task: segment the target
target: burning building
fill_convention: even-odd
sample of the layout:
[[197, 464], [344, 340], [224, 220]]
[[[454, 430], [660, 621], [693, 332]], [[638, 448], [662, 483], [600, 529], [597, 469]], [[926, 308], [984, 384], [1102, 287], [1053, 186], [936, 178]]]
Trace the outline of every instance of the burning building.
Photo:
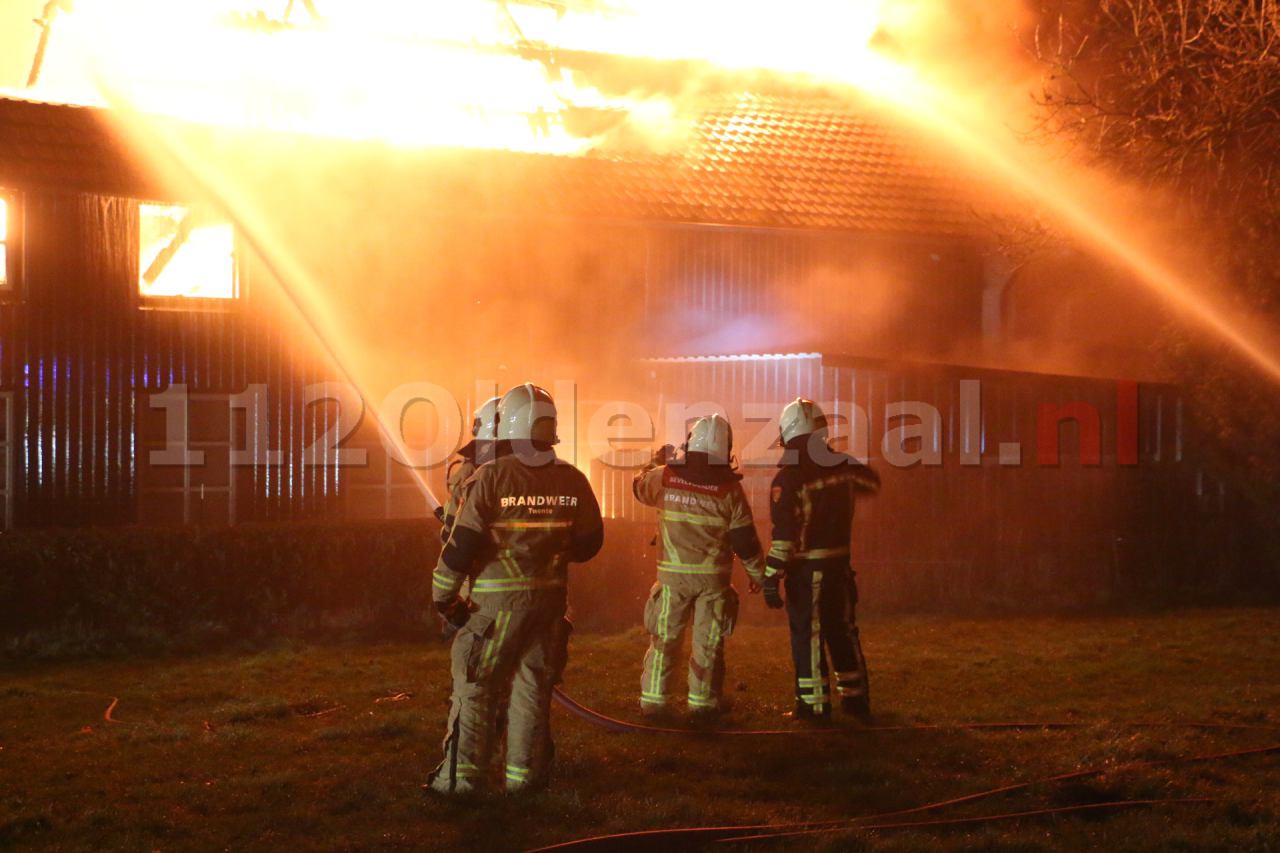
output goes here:
[[[635, 553], [636, 587], [649, 575], [648, 523], [629, 498], [630, 471], [587, 456], [586, 423], [603, 400], [628, 399], [659, 415], [673, 405], [716, 404], [739, 426], [739, 450], [758, 518], [767, 519], [768, 440], [753, 404], [776, 407], [801, 394], [830, 403], [845, 419], [842, 435], [886, 472], [884, 494], [864, 509], [854, 554], [866, 588], [890, 600], [978, 598], [1006, 587], [1037, 589], [1069, 576], [1099, 595], [1187, 550], [1181, 521], [1189, 513], [1220, 526], [1226, 494], [1197, 456], [1182, 396], [1175, 387], [1024, 370], [1006, 359], [1020, 283], [994, 250], [955, 171], [890, 125], [828, 101], [743, 95], [706, 101], [682, 136], [664, 146], [610, 147], [582, 156], [432, 149], [183, 128], [218, 159], [252, 163], [242, 183], [309, 278], [303, 293], [278, 287], [282, 271], [189, 181], [150, 169], [137, 152], [147, 141], [120, 134], [105, 110], [0, 100], [0, 179], [5, 217], [0, 359], [0, 514], [6, 529], [66, 525], [231, 525], [254, 519], [427, 517], [431, 505], [419, 485], [442, 486], [439, 467], [418, 474], [381, 445], [375, 428], [381, 398], [402, 383], [424, 380], [452, 389], [465, 408], [477, 397], [475, 380], [576, 382], [573, 452], [588, 469], [614, 528], [610, 547]], [[397, 417], [410, 445], [440, 430], [439, 412], [401, 407]], [[1061, 457], [1046, 457], [1045, 418]], [[338, 390], [356, 376], [365, 400]]]

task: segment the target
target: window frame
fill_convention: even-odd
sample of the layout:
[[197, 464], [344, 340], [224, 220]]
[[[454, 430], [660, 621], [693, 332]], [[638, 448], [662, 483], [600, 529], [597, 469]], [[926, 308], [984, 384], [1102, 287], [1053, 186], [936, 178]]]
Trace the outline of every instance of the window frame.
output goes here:
[[7, 222], [5, 237], [2, 242], [5, 247], [5, 260], [4, 281], [0, 285], [0, 302], [19, 301], [23, 295], [24, 228], [23, 201], [22, 194], [16, 190], [0, 187], [0, 201], [5, 202]]
[[[383, 474], [378, 483], [344, 483], [344, 514], [348, 520], [419, 520], [433, 517], [429, 501], [415, 482], [396, 482], [395, 466], [401, 464], [384, 451], [385, 461]], [[374, 515], [358, 512], [356, 508], [358, 499], [361, 495], [372, 496], [382, 502], [382, 513]], [[375, 449], [367, 449], [370, 454], [374, 453]], [[415, 507], [420, 502], [421, 508]]]
[[[236, 469], [231, 456], [243, 437], [238, 427], [231, 394], [215, 392], [188, 392], [184, 398], [183, 433], [181, 447], [182, 451], [201, 451], [226, 450], [228, 455], [228, 483], [225, 487], [193, 483], [192, 468], [199, 467], [208, 468], [209, 456], [206, 451], [204, 466], [182, 465], [182, 485], [163, 486], [149, 485], [142, 481], [140, 462], [135, 491], [135, 520], [142, 525], [191, 527], [196, 526], [234, 526], [238, 521]], [[226, 441], [193, 440], [191, 436], [192, 403], [226, 403], [228, 412], [228, 437]], [[180, 525], [165, 525], [142, 515], [142, 500], [145, 495], [164, 495], [180, 496], [182, 503], [182, 521]], [[140, 454], [166, 450], [168, 446], [166, 440], [154, 438], [144, 434], [143, 419], [150, 406], [152, 391], [138, 391], [134, 439]], [[214, 495], [223, 494], [227, 497], [228, 515], [226, 519], [210, 521], [197, 511], [196, 500], [203, 500], [206, 492]]]
[[242, 243], [238, 233], [233, 224], [227, 223], [231, 229], [232, 239], [232, 268], [234, 295], [228, 298], [147, 295], [141, 291], [141, 238], [142, 207], [146, 205], [169, 207], [182, 207], [190, 210], [197, 205], [180, 202], [154, 199], [135, 199], [135, 231], [133, 253], [135, 268], [132, 284], [133, 297], [139, 309], [145, 311], [193, 312], [198, 313], [231, 313], [239, 310], [246, 297], [246, 278], [241, 249]]
[[[338, 466], [338, 488], [344, 517], [350, 520], [418, 519], [432, 517], [430, 502], [416, 481], [413, 471], [405, 466], [386, 450], [375, 422], [362, 419], [360, 426], [342, 439], [341, 446], [346, 449], [366, 451], [366, 459], [363, 465]], [[377, 477], [361, 478], [354, 476], [353, 469], [371, 469], [380, 464], [382, 468]], [[381, 506], [375, 513], [368, 510], [376, 503]], [[442, 480], [445, 468], [436, 468]], [[443, 481], [438, 486], [446, 487]]]

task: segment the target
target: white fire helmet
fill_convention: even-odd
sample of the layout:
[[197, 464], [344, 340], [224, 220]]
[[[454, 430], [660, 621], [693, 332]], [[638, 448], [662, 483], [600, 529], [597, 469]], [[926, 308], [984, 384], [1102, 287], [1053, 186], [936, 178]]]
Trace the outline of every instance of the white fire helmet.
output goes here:
[[557, 443], [557, 413], [553, 398], [546, 390], [531, 383], [524, 383], [507, 391], [498, 402], [497, 409], [498, 417], [497, 436], [499, 440], [522, 440], [553, 444]]
[[485, 401], [480, 407], [475, 410], [473, 418], [473, 438], [478, 441], [490, 441], [497, 438], [498, 426], [497, 426], [499, 398], [495, 396]]
[[732, 430], [728, 420], [717, 413], [699, 418], [692, 426], [686, 444], [686, 452], [704, 452], [711, 463], [726, 464], [730, 461], [732, 446]]
[[828, 423], [825, 415], [815, 401], [802, 398], [798, 398], [785, 406], [780, 417], [779, 423], [782, 445], [786, 445], [794, 438], [811, 434], [827, 427]]

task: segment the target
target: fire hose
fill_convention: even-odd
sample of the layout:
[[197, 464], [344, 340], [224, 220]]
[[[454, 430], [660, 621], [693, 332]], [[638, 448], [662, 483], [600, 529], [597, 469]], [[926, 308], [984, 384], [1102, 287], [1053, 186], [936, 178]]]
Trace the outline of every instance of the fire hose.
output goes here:
[[592, 837], [531, 850], [526, 853], [565, 850], [647, 851], [668, 848], [674, 842], [687, 849], [708, 844], [735, 844], [742, 845], [763, 841], [775, 841], [825, 833], [857, 831], [884, 831], [957, 827], [1059, 815], [1169, 805], [1210, 804], [1216, 801], [1209, 798], [1165, 798], [1092, 803], [959, 818], [883, 823], [860, 823], [855, 826], [791, 830], [772, 832], [764, 830], [785, 825], [762, 825], [755, 827], [737, 827], [695, 828], [687, 830], [653, 830], [639, 833]]
[[730, 826], [670, 828], [583, 838], [535, 849], [528, 853], [571, 850], [646, 850], [678, 844], [688, 846], [716, 843], [746, 843], [800, 836], [855, 831], [890, 830], [970, 825], [1084, 811], [1213, 802], [1205, 798], [1178, 798], [1116, 801], [937, 820], [884, 822], [893, 819], [935, 811], [1041, 785], [1054, 784], [1111, 773], [1160, 766], [1218, 761], [1280, 752], [1280, 743], [1243, 750], [1133, 762], [1116, 766], [1101, 765], [1042, 778], [1008, 784], [949, 799], [932, 802], [910, 808], [836, 820], [777, 824], [753, 824]]
[[[1131, 762], [1115, 766], [1103, 765], [1005, 785], [903, 809], [833, 820], [721, 826], [674, 827], [576, 839], [530, 851], [591, 850], [646, 850], [674, 845], [741, 844], [855, 831], [894, 831], [968, 826], [1070, 814], [1213, 803], [1210, 798], [1155, 798], [1089, 803], [974, 816], [923, 820], [898, 820], [1040, 786], [1151, 767], [1210, 762], [1280, 753], [1280, 742], [1234, 751]], [[803, 735], [838, 733], [850, 734], [964, 730], [1066, 730], [1087, 728], [1098, 724], [1083, 722], [1030, 722], [923, 724], [842, 728], [831, 727], [798, 729], [694, 729], [652, 726], [613, 718], [581, 704], [557, 688], [553, 694], [558, 703], [576, 716], [611, 733], [729, 737]], [[1128, 728], [1180, 728], [1184, 729], [1276, 731], [1280, 726], [1210, 722], [1140, 721], [1115, 724]], [[111, 699], [103, 715], [104, 722], [119, 724], [113, 715], [120, 698], [96, 691], [68, 690]], [[374, 701], [399, 701], [412, 695], [401, 693]], [[324, 715], [342, 709], [340, 705], [321, 711]]]
[[[1099, 766], [1029, 781], [1020, 782], [907, 809], [833, 821], [710, 827], [669, 828], [578, 839], [537, 850], [647, 849], [677, 844], [746, 843], [800, 836], [853, 831], [881, 831], [954, 826], [1009, 821], [1071, 813], [1212, 802], [1202, 798], [1128, 800], [938, 820], [883, 822], [892, 819], [938, 810], [1044, 784], [1053, 784], [1118, 771], [1161, 765], [1212, 761], [1280, 752], [1280, 743], [1267, 746], [1230, 752], [1138, 762], [1116, 767]], [[1097, 724], [1075, 721], [924, 724], [861, 727], [852, 729], [830, 727], [798, 729], [694, 729], [654, 726], [613, 718], [584, 705], [557, 688], [554, 694], [556, 701], [572, 714], [611, 733], [728, 737], [884, 733], [954, 730], [1068, 730], [1086, 728]], [[1120, 724], [1127, 728], [1178, 728], [1204, 730], [1252, 730], [1275, 731], [1277, 726], [1207, 722], [1142, 721]]]
[[[615, 734], [679, 735], [705, 737], [807, 736], [837, 734], [861, 734], [961, 730], [1017, 731], [1022, 730], [1067, 730], [1094, 727], [1096, 723], [1073, 721], [962, 722], [941, 724], [914, 724], [879, 726], [862, 726], [855, 728], [825, 727], [747, 730], [743, 729], [683, 728], [656, 726], [613, 718], [586, 706], [556, 688], [553, 695], [558, 704], [584, 721]], [[1159, 721], [1137, 721], [1114, 724], [1127, 728], [1172, 728], [1206, 730], [1240, 730], [1277, 731], [1280, 726], [1234, 723]]]

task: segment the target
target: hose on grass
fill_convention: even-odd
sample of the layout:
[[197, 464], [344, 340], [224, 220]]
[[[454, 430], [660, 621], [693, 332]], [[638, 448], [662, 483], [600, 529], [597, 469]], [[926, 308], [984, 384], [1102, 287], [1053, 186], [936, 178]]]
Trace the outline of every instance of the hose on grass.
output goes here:
[[[558, 704], [584, 721], [615, 734], [681, 735], [703, 737], [745, 737], [880, 733], [964, 730], [993, 731], [1046, 730], [1068, 730], [1095, 727], [1098, 723], [1074, 721], [966, 722], [935, 724], [914, 724], [875, 726], [861, 726], [854, 728], [830, 727], [814, 727], [775, 729], [727, 729], [663, 727], [613, 718], [584, 705], [556, 688], [553, 695]], [[1106, 724], [1132, 728], [1170, 728], [1212, 730], [1239, 730], [1278, 731], [1280, 726], [1208, 722], [1138, 721]]]
[[[1269, 745], [1233, 751], [1132, 762], [1115, 766], [1101, 765], [1032, 780], [1012, 783], [952, 798], [903, 809], [835, 820], [776, 824], [754, 824], [731, 826], [669, 828], [576, 839], [537, 849], [529, 853], [542, 853], [546, 851], [645, 850], [676, 845], [701, 845], [737, 840], [758, 840], [796, 835], [885, 828], [899, 829], [915, 827], [942, 826], [956, 821], [897, 822], [891, 825], [878, 822], [944, 809], [1042, 785], [1053, 784], [1111, 773], [1161, 766], [1219, 761], [1280, 752], [1280, 742]], [[967, 819], [1007, 820], [1020, 816], [1049, 813], [1053, 810], [1041, 809], [1030, 813], [1009, 813]], [[1105, 803], [1088, 804], [1097, 808], [1106, 807]]]
[[887, 831], [929, 828], [947, 828], [1069, 814], [1175, 805], [1210, 804], [1217, 802], [1210, 798], [1164, 798], [1100, 802], [969, 817], [890, 823], [859, 824], [855, 826], [834, 827], [743, 835], [718, 839], [715, 843], [744, 845], [759, 841], [773, 841], [788, 838], [853, 831]]
[[[1065, 730], [1090, 728], [1101, 724], [1090, 722], [1068, 721], [962, 722], [953, 723], [844, 727], [798, 727], [778, 729], [730, 729], [663, 727], [614, 718], [582, 704], [556, 687], [553, 697], [563, 708], [584, 721], [615, 734], [679, 735], [701, 737], [743, 737], [802, 736], [841, 734], [885, 734], [889, 733], [964, 730], [990, 731]], [[1109, 722], [1104, 724], [1128, 728], [1157, 728], [1238, 731], [1280, 731], [1280, 726], [1255, 724], [1189, 721], [1138, 721], [1134, 722]], [[65, 689], [57, 691], [47, 691], [50, 696], [68, 693], [97, 696], [110, 700], [102, 718], [106, 723], [119, 724], [126, 722], [115, 718], [114, 714], [120, 703], [119, 697], [108, 693], [75, 689]], [[412, 693], [398, 693], [376, 699], [375, 704], [404, 701], [414, 698]], [[300, 714], [305, 717], [327, 716], [343, 709], [341, 704], [314, 713]]]
[[[1033, 780], [1012, 783], [958, 797], [893, 811], [836, 820], [775, 824], [753, 824], [728, 826], [668, 828], [577, 839], [538, 849], [532, 852], [561, 850], [648, 850], [655, 845], [729, 843], [743, 844], [800, 836], [853, 831], [879, 831], [942, 828], [1080, 812], [1213, 802], [1202, 798], [1134, 800], [1105, 802], [940, 820], [883, 822], [892, 819], [934, 811], [1038, 786], [1148, 767], [1218, 761], [1280, 752], [1280, 742], [1270, 745], [1234, 751], [1133, 762], [1112, 767], [1102, 765]], [[612, 718], [581, 704], [556, 688], [554, 696], [563, 707], [588, 722], [615, 733], [740, 736], [783, 735], [829, 732], [899, 732], [967, 729], [990, 730], [1043, 729], [1047, 730], [1082, 729], [1096, 724], [1072, 722], [922, 724], [841, 729], [831, 728], [752, 730], [704, 730], [651, 726]], [[1276, 730], [1275, 726], [1221, 723], [1140, 722], [1119, 724], [1128, 727], [1148, 727], [1235, 730]], [[119, 697], [71, 689], [67, 692], [109, 696], [111, 701], [102, 715], [105, 722], [120, 723], [112, 716], [119, 703]], [[341, 710], [340, 705], [323, 713]]]

